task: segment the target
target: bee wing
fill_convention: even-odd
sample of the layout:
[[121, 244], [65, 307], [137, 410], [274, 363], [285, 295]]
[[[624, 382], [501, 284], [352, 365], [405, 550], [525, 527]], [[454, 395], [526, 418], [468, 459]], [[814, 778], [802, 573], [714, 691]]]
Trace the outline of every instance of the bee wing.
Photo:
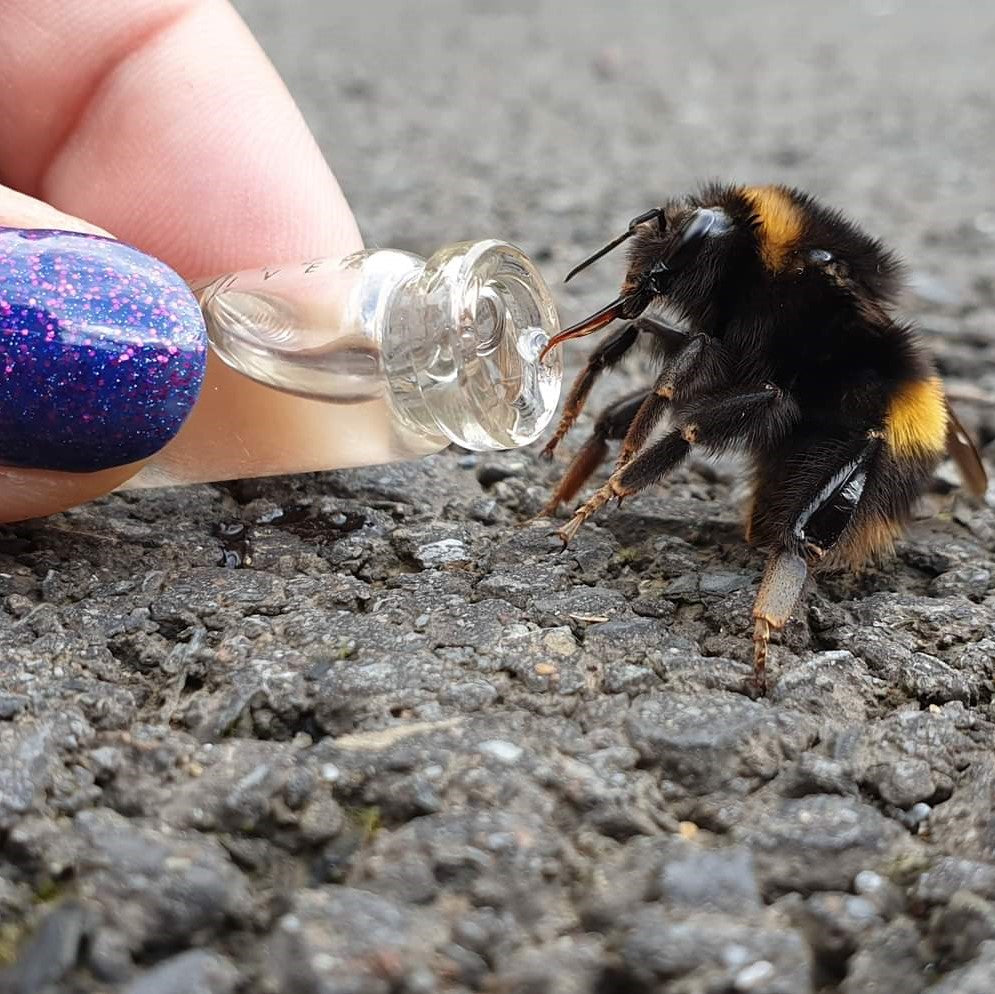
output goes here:
[[954, 412], [948, 400], [946, 400], [947, 416], [947, 432], [946, 441], [948, 454], [953, 459], [968, 490], [976, 497], [982, 496], [987, 492], [988, 479], [980, 454], [974, 442]]

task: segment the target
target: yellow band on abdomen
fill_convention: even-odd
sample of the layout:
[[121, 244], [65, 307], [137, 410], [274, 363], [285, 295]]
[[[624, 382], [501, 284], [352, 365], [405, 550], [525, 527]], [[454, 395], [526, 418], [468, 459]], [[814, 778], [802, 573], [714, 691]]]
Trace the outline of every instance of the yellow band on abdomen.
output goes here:
[[898, 391], [889, 404], [885, 425], [885, 439], [890, 448], [899, 455], [943, 452], [946, 446], [947, 416], [944, 389], [939, 377], [930, 378], [906, 383]]

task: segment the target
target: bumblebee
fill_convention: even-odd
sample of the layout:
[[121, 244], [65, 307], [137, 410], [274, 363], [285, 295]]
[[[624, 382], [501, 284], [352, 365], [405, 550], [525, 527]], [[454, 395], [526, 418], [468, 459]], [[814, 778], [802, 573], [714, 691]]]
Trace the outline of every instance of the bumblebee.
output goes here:
[[[569, 392], [559, 426], [543, 452], [549, 458], [578, 417], [598, 375], [616, 365], [641, 337], [649, 340], [657, 374], [652, 386], [611, 405], [597, 418], [593, 434], [578, 451], [543, 512], [552, 517], [562, 502], [571, 500], [607, 455], [609, 439], [621, 442], [616, 468], [608, 480], [558, 532], [567, 544], [586, 520], [614, 498], [621, 500], [662, 479], [696, 448], [713, 453], [737, 449], [749, 456], [752, 478], [751, 498], [746, 515], [746, 540], [768, 554], [754, 609], [754, 681], [763, 690], [770, 635], [788, 622], [810, 569], [862, 566], [872, 555], [890, 549], [945, 452], [953, 456], [970, 491], [984, 493], [988, 482], [978, 452], [951, 409], [934, 364], [912, 326], [899, 319], [893, 308], [903, 277], [896, 256], [840, 214], [798, 190], [780, 186], [709, 185], [694, 195], [670, 201], [633, 219], [625, 232], [574, 269], [567, 280], [627, 240], [628, 270], [618, 298], [553, 339], [546, 350], [594, 332], [621, 318], [627, 322], [596, 347]], [[659, 304], [678, 316], [680, 328], [643, 312]], [[657, 438], [650, 438], [665, 414], [669, 424]]]

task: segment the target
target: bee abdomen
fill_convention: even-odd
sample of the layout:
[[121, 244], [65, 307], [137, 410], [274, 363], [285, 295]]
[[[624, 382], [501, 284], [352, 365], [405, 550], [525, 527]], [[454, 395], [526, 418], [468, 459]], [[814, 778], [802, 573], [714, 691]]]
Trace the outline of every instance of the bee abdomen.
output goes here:
[[948, 415], [942, 383], [937, 376], [911, 380], [901, 385], [891, 398], [887, 407], [884, 426], [884, 439], [889, 448], [899, 459], [918, 458], [944, 452], [946, 445]]

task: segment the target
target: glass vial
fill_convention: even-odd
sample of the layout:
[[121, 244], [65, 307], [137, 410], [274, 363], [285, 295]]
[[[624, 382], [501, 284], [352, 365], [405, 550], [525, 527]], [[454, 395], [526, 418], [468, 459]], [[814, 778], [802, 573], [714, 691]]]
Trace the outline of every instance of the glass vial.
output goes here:
[[559, 397], [563, 367], [558, 350], [539, 363], [541, 349], [560, 329], [549, 289], [531, 261], [519, 249], [498, 240], [448, 245], [428, 259], [397, 250], [364, 251], [339, 260], [327, 259], [230, 274], [192, 285], [203, 311], [213, 351], [229, 366], [262, 385], [326, 404], [332, 439], [324, 438], [318, 464], [264, 467], [250, 458], [232, 458], [227, 466], [194, 466], [171, 460], [169, 446], [128, 485], [161, 485], [382, 463], [427, 455], [454, 443], [472, 450], [504, 449], [530, 444], [550, 421]]

